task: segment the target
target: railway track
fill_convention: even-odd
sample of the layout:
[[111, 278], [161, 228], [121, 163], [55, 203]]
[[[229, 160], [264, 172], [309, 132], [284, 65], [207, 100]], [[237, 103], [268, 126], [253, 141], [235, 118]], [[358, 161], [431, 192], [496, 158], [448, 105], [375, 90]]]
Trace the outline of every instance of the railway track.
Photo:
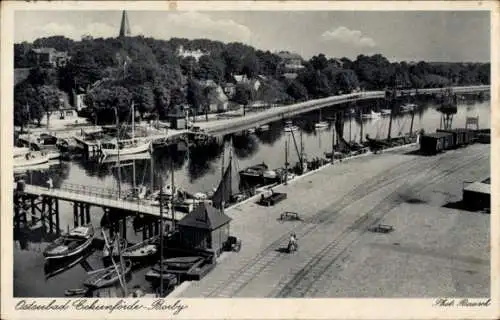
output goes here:
[[[315, 285], [321, 278], [331, 267], [336, 262], [355, 244], [368, 229], [372, 225], [378, 223], [386, 214], [399, 205], [399, 203], [393, 201], [399, 190], [388, 195], [371, 210], [359, 218], [350, 226], [312, 258], [308, 264], [299, 270], [294, 270], [290, 273], [295, 274], [293, 278], [285, 283], [279, 283], [276, 290], [273, 291], [270, 296], [275, 297], [298, 297], [313, 296], [320, 289]], [[485, 157], [483, 156], [478, 158], [474, 157], [453, 167], [450, 169], [441, 171], [441, 173], [435, 176], [430, 180], [424, 180], [411, 187], [405, 189], [404, 192], [417, 193], [444, 178], [465, 167], [469, 166], [473, 163]], [[428, 171], [433, 170], [440, 166], [438, 161], [436, 164]], [[381, 212], [381, 214], [376, 215], [377, 212]], [[421, 177], [425, 177], [424, 173]]]
[[[230, 296], [236, 294], [246, 287], [253, 278], [267, 267], [273, 264], [281, 254], [275, 251], [282, 243], [288, 239], [288, 233], [286, 233], [267, 246], [259, 255], [252, 259], [242, 267], [232, 273], [224, 282], [220, 283], [208, 293], [208, 297], [221, 296]], [[421, 170], [422, 160], [432, 164], [432, 159], [416, 157], [411, 160], [400, 164], [394, 167], [389, 170], [385, 170], [368, 180], [358, 185], [341, 199], [338, 199], [328, 204], [327, 207], [336, 207], [336, 211], [340, 212], [357, 199], [360, 194], [368, 194], [391, 184], [395, 181], [403, 179]], [[297, 234], [300, 239], [320, 228], [321, 224], [334, 222], [339, 218], [339, 214], [332, 214], [332, 210], [327, 209], [319, 212], [310, 218], [305, 220], [303, 224], [293, 230]], [[387, 179], [387, 171], [394, 173], [390, 179]]]

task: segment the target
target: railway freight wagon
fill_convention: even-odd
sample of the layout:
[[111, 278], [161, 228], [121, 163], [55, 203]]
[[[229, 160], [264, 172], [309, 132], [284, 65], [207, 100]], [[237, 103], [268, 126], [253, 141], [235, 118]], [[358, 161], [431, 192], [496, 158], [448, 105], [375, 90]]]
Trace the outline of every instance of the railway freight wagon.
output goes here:
[[434, 133], [426, 134], [420, 137], [420, 149], [421, 153], [430, 155], [432, 154], [436, 154], [445, 150], [450, 149], [454, 147], [453, 140], [453, 134], [446, 132], [438, 132]]
[[453, 135], [453, 147], [456, 148], [467, 145], [473, 142], [474, 134], [475, 133], [471, 130], [461, 128], [457, 128], [457, 129], [448, 130], [438, 129], [436, 130], [437, 132], [450, 133]]

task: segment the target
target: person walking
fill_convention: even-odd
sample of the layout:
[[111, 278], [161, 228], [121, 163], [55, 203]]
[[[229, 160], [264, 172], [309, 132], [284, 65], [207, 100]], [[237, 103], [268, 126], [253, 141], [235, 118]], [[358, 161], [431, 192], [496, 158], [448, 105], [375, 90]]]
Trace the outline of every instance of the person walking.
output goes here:
[[49, 177], [48, 181], [47, 179], [48, 189], [51, 190], [53, 189], [53, 181], [51, 177]]

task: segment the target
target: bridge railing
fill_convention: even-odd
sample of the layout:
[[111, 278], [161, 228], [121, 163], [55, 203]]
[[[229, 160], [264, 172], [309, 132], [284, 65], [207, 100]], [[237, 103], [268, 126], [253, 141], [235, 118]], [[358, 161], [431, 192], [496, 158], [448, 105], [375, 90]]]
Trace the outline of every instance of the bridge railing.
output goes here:
[[127, 189], [121, 190], [119, 195], [118, 190], [106, 188], [91, 186], [82, 185], [78, 184], [65, 183], [56, 189], [58, 189], [78, 193], [83, 195], [87, 195], [96, 197], [119, 200], [119, 196], [123, 197], [123, 196], [131, 191]]

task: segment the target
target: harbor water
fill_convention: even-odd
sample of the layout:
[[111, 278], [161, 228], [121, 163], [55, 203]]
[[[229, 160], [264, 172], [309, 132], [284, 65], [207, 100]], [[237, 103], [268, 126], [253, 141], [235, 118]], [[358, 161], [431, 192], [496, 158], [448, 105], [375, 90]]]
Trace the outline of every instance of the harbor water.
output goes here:
[[[155, 186], [171, 184], [171, 167], [172, 165], [175, 185], [193, 194], [199, 192], [206, 193], [215, 190], [221, 179], [223, 167], [227, 166], [231, 152], [234, 182], [238, 181], [238, 172], [249, 166], [264, 163], [270, 168], [283, 167], [287, 158], [292, 165], [298, 162], [301, 146], [307, 159], [324, 158], [326, 152], [332, 152], [334, 126], [330, 120], [338, 106], [329, 108], [300, 115], [290, 120], [299, 128], [293, 135], [284, 131], [285, 123], [281, 121], [270, 123], [268, 130], [259, 130], [234, 133], [231, 138], [220, 139], [207, 145], [197, 146], [177, 145], [155, 149], [152, 156], [129, 160], [124, 159], [125, 166], [118, 169], [113, 161], [105, 163], [94, 160], [80, 160], [68, 162], [55, 162], [41, 169], [25, 171], [24, 176], [27, 183], [46, 186], [47, 179], [52, 177], [55, 188], [71, 185], [111, 189], [122, 192], [136, 185], [151, 185], [152, 178]], [[66, 271], [47, 279], [42, 253], [49, 240], [32, 234], [28, 240], [14, 242], [14, 297], [62, 297], [66, 289], [80, 288], [89, 268], [83, 268], [81, 263]], [[348, 141], [360, 141], [362, 124], [364, 141], [367, 134], [372, 138], [387, 139], [389, 126], [389, 116], [372, 119], [356, 119], [347, 112], [344, 118], [344, 139]], [[464, 128], [467, 117], [479, 117], [479, 128], [490, 128], [490, 101], [459, 101], [458, 111], [453, 117], [453, 128]], [[430, 101], [416, 101], [418, 106], [414, 114], [412, 132], [420, 131], [433, 132], [440, 127], [442, 113], [437, 110], [437, 103]], [[391, 137], [409, 133], [412, 117], [411, 112], [393, 116]], [[70, 203], [60, 201], [60, 229], [71, 228], [73, 223], [73, 209]], [[97, 251], [88, 255], [85, 260], [92, 270], [102, 268], [101, 253]], [[91, 207], [91, 219], [93, 224], [99, 226], [103, 215], [102, 209]], [[145, 285], [144, 270], [133, 273], [130, 285]], [[381, 99], [363, 107], [363, 112], [380, 109], [383, 102]], [[132, 242], [140, 240], [140, 235], [131, 228], [127, 228], [127, 239]], [[330, 122], [327, 128], [318, 129], [313, 125], [321, 120]], [[239, 184], [233, 183], [233, 192], [238, 192]], [[133, 225], [131, 218], [127, 225]], [[285, 153], [285, 144], [289, 146]]]

